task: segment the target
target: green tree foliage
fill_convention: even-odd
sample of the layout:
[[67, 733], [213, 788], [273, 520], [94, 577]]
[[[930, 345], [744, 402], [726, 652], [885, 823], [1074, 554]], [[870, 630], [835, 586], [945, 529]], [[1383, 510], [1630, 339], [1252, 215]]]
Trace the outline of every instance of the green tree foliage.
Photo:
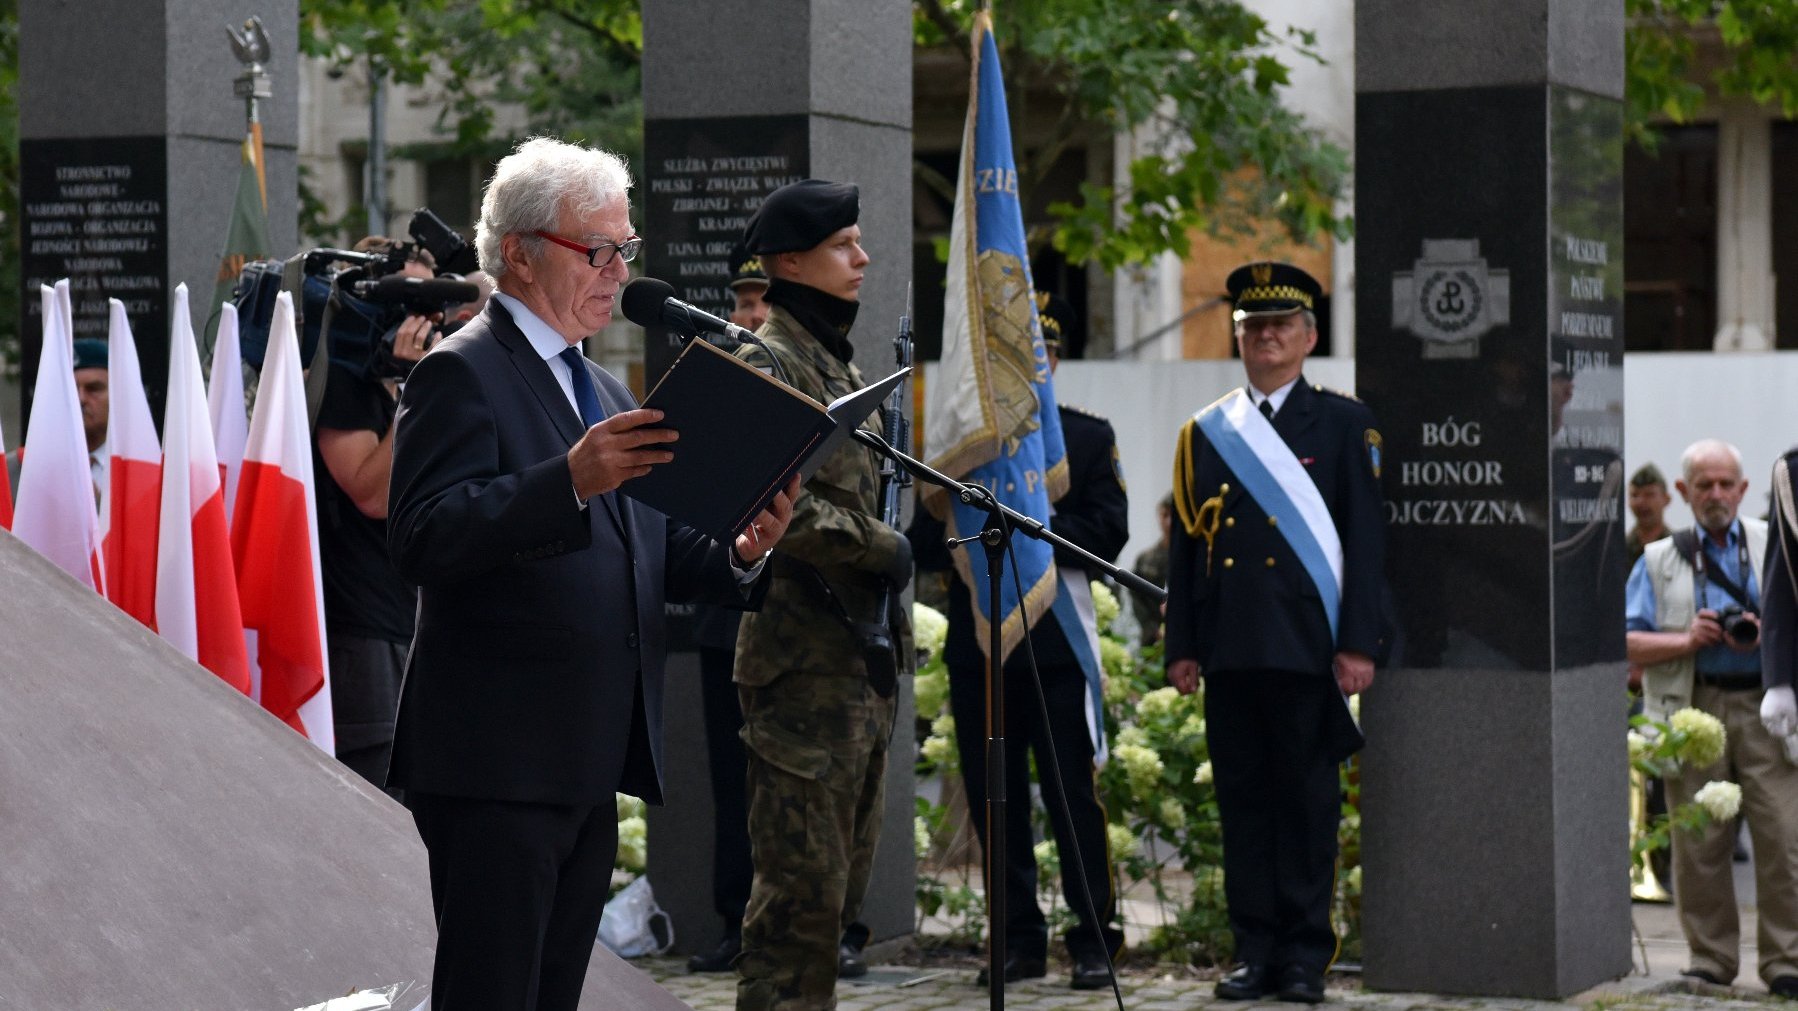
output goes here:
[[[1076, 262], [1094, 261], [1109, 269], [1146, 260], [1166, 251], [1186, 256], [1192, 229], [1249, 235], [1275, 221], [1293, 241], [1308, 242], [1322, 234], [1349, 235], [1353, 224], [1336, 208], [1347, 187], [1349, 156], [1281, 104], [1278, 90], [1289, 83], [1288, 59], [1320, 61], [1314, 34], [1298, 27], [1278, 31], [1237, 0], [1037, 0], [996, 5], [995, 28], [1012, 102], [1032, 83], [1046, 84], [1063, 104], [1049, 143], [1019, 152], [1021, 188], [1041, 179], [1070, 143], [1094, 126], [1139, 137], [1139, 153], [1112, 186], [1083, 184], [1079, 201], [1055, 204], [1054, 245]], [[919, 45], [952, 44], [966, 54], [976, 0], [916, 0], [914, 11]]]
[[1787, 119], [1798, 115], [1798, 4], [1760, 0], [1627, 0], [1626, 79], [1627, 128], [1632, 138], [1652, 148], [1655, 138], [1652, 124], [1663, 119], [1682, 124], [1694, 118], [1703, 108], [1708, 89], [1726, 97], [1742, 97], [1780, 111]]

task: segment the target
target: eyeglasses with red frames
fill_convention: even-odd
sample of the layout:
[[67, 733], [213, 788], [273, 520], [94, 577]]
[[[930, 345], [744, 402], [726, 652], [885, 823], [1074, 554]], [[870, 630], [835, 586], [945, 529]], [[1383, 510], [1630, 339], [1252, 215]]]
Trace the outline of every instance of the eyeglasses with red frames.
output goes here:
[[634, 261], [640, 252], [644, 242], [640, 237], [632, 236], [619, 243], [605, 243], [595, 246], [589, 247], [543, 230], [536, 230], [533, 234], [563, 247], [585, 254], [591, 266], [601, 268], [607, 266], [616, 255], [627, 263]]

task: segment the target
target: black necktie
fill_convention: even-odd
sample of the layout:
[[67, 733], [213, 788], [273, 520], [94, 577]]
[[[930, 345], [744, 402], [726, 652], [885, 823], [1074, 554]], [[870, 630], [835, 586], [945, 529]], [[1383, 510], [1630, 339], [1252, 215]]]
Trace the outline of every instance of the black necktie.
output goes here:
[[577, 346], [569, 346], [560, 352], [560, 356], [570, 370], [575, 401], [584, 426], [589, 428], [605, 419], [606, 413], [600, 403], [591, 377], [586, 367], [585, 360]]
[[1264, 399], [1260, 402], [1259, 409], [1261, 414], [1271, 423], [1273, 420], [1275, 412], [1270, 399]]

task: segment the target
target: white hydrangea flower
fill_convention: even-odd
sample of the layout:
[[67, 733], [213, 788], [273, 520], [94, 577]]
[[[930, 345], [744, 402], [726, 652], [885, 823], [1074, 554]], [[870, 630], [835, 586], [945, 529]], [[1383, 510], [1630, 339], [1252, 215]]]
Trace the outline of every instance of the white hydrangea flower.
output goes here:
[[620, 820], [618, 824], [618, 839], [616, 864], [626, 870], [640, 873], [646, 868], [647, 842], [646, 821], [641, 817], [629, 817]]
[[1195, 771], [1193, 782], [1197, 785], [1206, 785], [1213, 782], [1213, 770], [1212, 763], [1208, 760], [1200, 763]]
[[1040, 868], [1055, 862], [1057, 855], [1052, 841], [1046, 840], [1034, 844], [1033, 851], [1034, 860]]
[[1120, 610], [1118, 599], [1111, 589], [1102, 582], [1096, 580], [1089, 582], [1095, 610], [1096, 628], [1100, 635], [1108, 634]]
[[945, 711], [949, 693], [948, 676], [945, 668], [928, 672], [918, 672], [914, 678], [914, 698], [916, 711], [920, 716], [933, 717]]
[[922, 860], [929, 854], [931, 847], [931, 837], [926, 819], [921, 816], [914, 816], [914, 855], [916, 859]]
[[1684, 734], [1686, 739], [1677, 756], [1682, 763], [1692, 767], [1704, 767], [1715, 763], [1723, 757], [1727, 740], [1725, 728], [1717, 718], [1696, 708], [1688, 707], [1674, 713], [1668, 723], [1676, 734]]
[[1171, 686], [1165, 686], [1146, 693], [1139, 701], [1137, 710], [1141, 718], [1148, 720], [1158, 719], [1174, 712], [1180, 703], [1181, 697], [1177, 689]]
[[1123, 765], [1132, 790], [1139, 798], [1149, 799], [1159, 790], [1164, 764], [1159, 754], [1150, 747], [1139, 745], [1119, 745], [1113, 748], [1113, 757]]
[[1110, 823], [1106, 826], [1108, 847], [1111, 858], [1115, 860], [1134, 854], [1137, 848], [1137, 840], [1131, 831], [1125, 826], [1114, 823]]
[[1714, 821], [1728, 821], [1736, 816], [1740, 808], [1742, 792], [1738, 784], [1732, 782], [1715, 780], [1707, 783], [1694, 794], [1694, 801], [1703, 807]]
[[1169, 796], [1163, 798], [1159, 806], [1159, 812], [1160, 820], [1167, 826], [1176, 830], [1183, 828], [1186, 822], [1184, 806], [1176, 796]]
[[940, 654], [946, 640], [947, 620], [941, 612], [923, 603], [914, 602], [912, 620], [914, 643], [921, 663]]

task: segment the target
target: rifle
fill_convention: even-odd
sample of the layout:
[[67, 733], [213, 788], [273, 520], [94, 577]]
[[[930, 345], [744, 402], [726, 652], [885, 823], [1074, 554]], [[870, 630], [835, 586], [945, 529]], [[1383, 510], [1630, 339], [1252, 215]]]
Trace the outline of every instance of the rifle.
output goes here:
[[[874, 620], [864, 623], [861, 636], [871, 685], [881, 697], [890, 697], [897, 685], [898, 652], [889, 617], [893, 594], [892, 588], [883, 587], [878, 596]], [[891, 458], [882, 456], [881, 518], [884, 523], [895, 530], [900, 530], [901, 492], [912, 484], [910, 475]], [[905, 412], [908, 383], [901, 383], [891, 394], [885, 407], [882, 435], [889, 446], [910, 447], [910, 424]], [[912, 312], [912, 292], [908, 284], [906, 311], [901, 316], [898, 333], [893, 342], [898, 368], [913, 366]]]

